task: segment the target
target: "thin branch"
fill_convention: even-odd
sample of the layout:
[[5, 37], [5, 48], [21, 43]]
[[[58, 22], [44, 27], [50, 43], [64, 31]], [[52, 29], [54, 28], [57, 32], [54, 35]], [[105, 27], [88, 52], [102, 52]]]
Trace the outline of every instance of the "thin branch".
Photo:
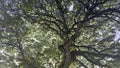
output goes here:
[[82, 48], [80, 47], [85, 48], [91, 49], [98, 53], [100, 53], [98, 50], [90, 46], [76, 46], [75, 44], [75, 48], [76, 47]]
[[55, 19], [55, 21], [58, 21], [60, 23], [64, 23], [62, 21], [58, 19], [52, 14], [42, 13], [37, 13], [39, 12], [35, 13], [39, 15], [42, 16], [40, 15], [44, 16]]
[[109, 47], [109, 48], [104, 49], [100, 51], [101, 53], [107, 51], [114, 49], [116, 46], [115, 44], [111, 44], [114, 45]]
[[52, 23], [58, 27], [60, 31], [62, 31], [63, 34], [64, 32], [62, 28], [61, 28], [59, 24], [55, 21], [47, 20], [48, 19], [43, 19], [41, 18], [42, 21], [48, 22]]
[[85, 54], [92, 55], [98, 57], [107, 57], [115, 59], [120, 58], [120, 55], [115, 55], [103, 53], [97, 53], [85, 51], [75, 51], [73, 52], [77, 55]]
[[76, 61], [80, 63], [84, 68], [88, 68], [85, 64], [80, 61], [81, 60], [76, 59]]
[[59, 32], [59, 31], [54, 28], [49, 25], [51, 24], [45, 23], [44, 23], [47, 27], [54, 31], [64, 40], [64, 38], [62, 34], [60, 33]]
[[113, 18], [109, 16], [102, 16], [100, 17], [104, 17], [112, 20], [118, 22], [116, 23], [120, 23], [120, 21], [115, 19], [116, 18]]
[[57, 5], [57, 7], [60, 13], [61, 17], [63, 21], [64, 28], [66, 31], [67, 32], [68, 32], [68, 28], [66, 22], [64, 15], [64, 11], [61, 5], [61, 2], [59, 0], [55, 0], [55, 1]]
[[103, 66], [105, 67], [106, 65], [101, 64], [99, 60], [99, 63], [97, 60], [97, 62], [92, 59], [88, 58], [88, 55], [87, 57], [84, 53], [82, 56], [84, 57], [90, 62], [96, 65]]
[[79, 0], [77, 0], [78, 2], [79, 3], [83, 5], [85, 8], [86, 5], [83, 1]]

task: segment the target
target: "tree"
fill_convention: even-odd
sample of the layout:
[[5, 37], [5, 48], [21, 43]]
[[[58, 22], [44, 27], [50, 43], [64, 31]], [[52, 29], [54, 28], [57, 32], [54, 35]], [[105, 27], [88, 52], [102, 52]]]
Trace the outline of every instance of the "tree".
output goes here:
[[[120, 18], [119, 13], [120, 15], [120, 6], [116, 5], [120, 3], [118, 0], [76, 0], [35, 0], [28, 0], [26, 1], [24, 0], [22, 4], [21, 2], [21, 5], [24, 11], [25, 17], [25, 19], [29, 21], [29, 22], [36, 23], [36, 22], [40, 24], [45, 29], [53, 31], [62, 39], [63, 43], [62, 42], [63, 48], [62, 46], [63, 51], [60, 51], [64, 54], [63, 59], [59, 68], [69, 68], [71, 64], [75, 62], [76, 61], [86, 68], [88, 67], [79, 59], [82, 57], [87, 61], [91, 63], [93, 63], [92, 64], [94, 68], [94, 64], [102, 67], [105, 66], [109, 66], [111, 61], [113, 62], [120, 57], [119, 53], [116, 52], [115, 51], [116, 48], [115, 43], [114, 42], [108, 43], [105, 40], [114, 36], [108, 36], [108, 34], [101, 37], [105, 37], [105, 39], [95, 41], [97, 40], [94, 40], [100, 37], [98, 33], [100, 29], [99, 28], [103, 27], [107, 30], [108, 29], [106, 25], [112, 24], [116, 22], [119, 23], [120, 23], [119, 18]], [[107, 58], [113, 58], [109, 61], [105, 61], [105, 59], [109, 59]], [[109, 23], [110, 24], [105, 24], [105, 23]], [[118, 49], [120, 47], [118, 46], [117, 46]], [[102, 46], [100, 45], [105, 44]], [[104, 33], [100, 32], [101, 33], [103, 34]], [[86, 40], [89, 39], [91, 40]], [[115, 55], [114, 52], [116, 53]]]
[[[54, 46], [60, 43], [55, 43], [56, 40], [60, 42], [59, 38], [57, 38], [55, 34], [53, 32], [49, 31], [41, 30], [41, 26], [40, 28], [39, 24], [33, 24], [27, 23], [27, 21], [15, 14], [14, 13], [12, 18], [11, 14], [4, 13], [6, 14], [2, 14], [4, 18], [1, 22], [0, 20], [0, 48], [1, 46], [0, 54], [1, 58], [0, 59], [1, 63], [1, 67], [4, 68], [10, 67], [11, 68], [16, 68], [20, 67], [27, 68], [35, 68], [42, 67], [40, 68], [47, 67], [51, 67], [56, 66], [53, 64], [57, 64], [58, 61], [55, 60], [59, 58], [58, 53], [58, 49], [56, 52], [56, 46]], [[50, 61], [51, 59], [52, 61], [52, 62]], [[43, 65], [47, 64], [46, 65], [46, 66]], [[48, 55], [50, 56], [45, 56]], [[52, 47], [53, 46], [55, 47]], [[51, 51], [52, 50], [54, 51]]]
[[[5, 68], [9, 67], [12, 68], [36, 68], [41, 67], [39, 68], [48, 67], [55, 67], [55, 65], [57, 65], [59, 61], [55, 61], [59, 58], [58, 52], [59, 51], [55, 49], [58, 48], [54, 45], [58, 45], [60, 42], [60, 41], [58, 37], [56, 37], [56, 36], [53, 32], [40, 29], [43, 28], [38, 25], [40, 24], [31, 24], [23, 18], [22, 9], [19, 9], [21, 8], [16, 6], [19, 5], [19, 2], [16, 2], [13, 0], [9, 1], [3, 1], [1, 0], [0, 5], [2, 5], [0, 15], [0, 49], [1, 47], [0, 54], [0, 63], [1, 63], [0, 67]], [[59, 43], [54, 42], [57, 41], [55, 40], [59, 41]], [[48, 55], [50, 56], [45, 56]], [[18, 4], [16, 5], [16, 3]], [[14, 7], [18, 7], [16, 8]], [[53, 46], [55, 47], [52, 47]], [[51, 51], [52, 50], [54, 51]]]
[[[0, 57], [0, 62], [3, 68], [9, 67], [14, 68], [18, 67], [29, 68], [57, 68], [55, 67], [64, 68], [78, 68], [82, 67], [87, 68], [93, 68], [98, 66], [101, 67], [111, 68], [115, 66], [115, 67], [119, 67], [120, 61], [119, 59], [120, 55], [119, 37], [117, 37], [119, 34], [119, 28], [120, 10], [119, 5], [120, 1], [114, 0], [60, 0], [62, 1], [56, 0], [1, 0], [0, 3], [1, 7], [0, 8], [0, 46], [1, 48], [0, 53], [1, 59]], [[59, 53], [58, 51], [59, 48]], [[19, 62], [18, 64], [16, 63]]]

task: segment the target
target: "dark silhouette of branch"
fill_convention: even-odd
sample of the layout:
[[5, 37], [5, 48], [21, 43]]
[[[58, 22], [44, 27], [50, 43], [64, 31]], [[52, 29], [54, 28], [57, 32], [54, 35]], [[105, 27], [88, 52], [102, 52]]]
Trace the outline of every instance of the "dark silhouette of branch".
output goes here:
[[103, 53], [97, 53], [85, 51], [74, 51], [73, 53], [77, 55], [84, 55], [82, 54], [92, 55], [96, 57], [106, 57], [115, 59], [120, 58], [120, 55], [116, 55]]
[[84, 54], [81, 55], [84, 57], [90, 62], [96, 65], [104, 67], [103, 66], [105, 67], [107, 65], [103, 65], [98, 59], [98, 61], [94, 61], [94, 60], [89, 58], [89, 57]]
[[75, 44], [75, 47], [80, 48], [87, 48], [88, 50], [91, 49], [98, 53], [100, 53], [97, 49], [90, 46], [76, 46]]
[[66, 20], [64, 19], [66, 19], [64, 15], [64, 11], [61, 5], [61, 2], [59, 0], [55, 0], [55, 1], [57, 5], [57, 7], [60, 13], [61, 17], [63, 21], [63, 26], [64, 24], [63, 28], [64, 28], [66, 32], [68, 32], [68, 28], [66, 22]]
[[76, 59], [76, 61], [80, 63], [84, 68], [88, 68], [85, 64], [80, 61], [81, 60]]

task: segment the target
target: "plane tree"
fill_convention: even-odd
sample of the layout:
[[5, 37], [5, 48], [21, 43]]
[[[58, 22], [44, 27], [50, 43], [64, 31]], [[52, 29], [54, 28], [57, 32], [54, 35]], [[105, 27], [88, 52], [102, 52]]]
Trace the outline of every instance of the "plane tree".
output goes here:
[[[120, 6], [117, 4], [120, 4], [120, 1], [116, 0], [63, 0], [18, 0], [20, 1], [14, 0], [5, 0], [7, 1], [1, 0], [0, 3], [1, 7], [0, 8], [1, 12], [0, 17], [0, 47], [4, 50], [6, 50], [2, 53], [6, 54], [1, 56], [3, 56], [10, 59], [9, 62], [10, 63], [15, 67], [14, 65], [17, 64], [13, 61], [16, 60], [20, 60], [19, 66], [22, 67], [30, 67], [34, 68], [45, 67], [50, 67], [67, 68], [71, 67], [72, 68], [83, 67], [87, 68], [89, 67], [93, 68], [97, 66], [102, 67], [110, 67], [119, 66], [120, 53], [119, 38], [118, 34], [119, 36], [120, 10]], [[58, 48], [60, 52], [58, 54]]]
[[120, 20], [120, 6], [117, 4], [120, 4], [120, 2], [117, 0], [23, 0], [20, 6], [21, 6], [24, 14], [25, 15], [24, 18], [32, 23], [38, 23], [45, 29], [49, 31], [54, 31], [61, 39], [63, 41], [61, 45], [58, 46], [59, 50], [63, 53], [63, 60], [59, 66], [59, 68], [68, 68], [75, 63], [79, 63], [86, 68], [87, 68], [87, 65], [84, 61], [83, 63], [81, 58], [84, 58], [85, 61], [92, 64], [90, 65], [92, 66], [97, 65], [101, 67], [112, 65], [111, 61], [113, 62], [119, 59], [120, 56], [118, 52], [119, 46], [116, 44], [120, 44], [118, 43], [119, 42], [115, 43], [113, 37], [114, 39], [115, 31], [114, 33], [115, 28], [112, 28], [114, 24], [114, 26], [119, 23], [120, 23], [119, 18]]

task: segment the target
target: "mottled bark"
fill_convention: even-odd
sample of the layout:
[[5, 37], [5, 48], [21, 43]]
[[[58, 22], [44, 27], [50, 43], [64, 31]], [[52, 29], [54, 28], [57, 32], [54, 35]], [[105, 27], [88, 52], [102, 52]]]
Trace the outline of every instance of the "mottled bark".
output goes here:
[[60, 66], [58, 67], [60, 68], [69, 68], [69, 67], [71, 63], [71, 56], [70, 47], [70, 43], [66, 44], [64, 46], [65, 51], [63, 59], [63, 63], [62, 61]]
[[63, 68], [69, 68], [69, 67], [71, 63], [71, 56], [70, 49], [70, 45], [65, 45], [65, 52], [66, 50], [65, 54], [65, 58], [64, 61], [65, 59], [64, 66]]

